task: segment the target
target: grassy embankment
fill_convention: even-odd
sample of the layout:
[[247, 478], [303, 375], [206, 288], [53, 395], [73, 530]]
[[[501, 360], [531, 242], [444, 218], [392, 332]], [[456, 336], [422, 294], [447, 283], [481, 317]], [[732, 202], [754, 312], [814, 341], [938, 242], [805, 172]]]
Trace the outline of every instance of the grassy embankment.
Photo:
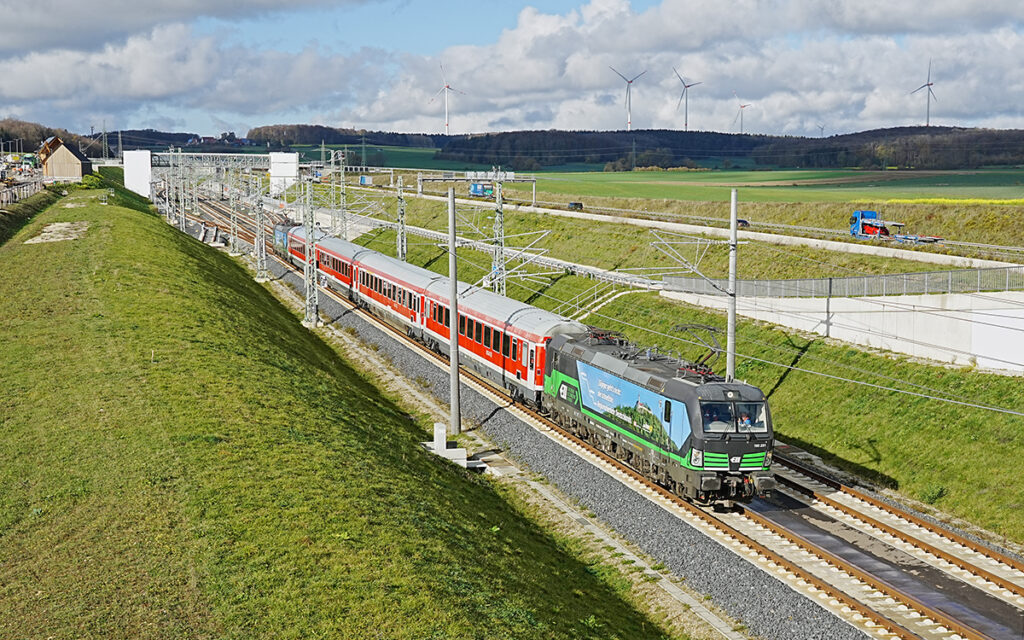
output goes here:
[[[536, 246], [547, 249], [552, 257], [608, 269], [651, 267], [664, 268], [680, 265], [651, 245], [656, 239], [648, 230], [629, 225], [610, 222], [581, 221], [569, 218], [511, 211], [505, 213], [506, 236], [521, 234], [543, 229], [552, 232]], [[785, 247], [764, 242], [752, 241], [742, 244], [739, 265], [740, 278], [752, 279], [765, 278], [771, 279], [837, 277], [870, 274], [942, 270], [943, 266], [909, 260], [888, 259], [868, 255], [852, 254], [802, 247]], [[446, 203], [407, 198], [407, 222], [412, 225], [444, 231], [448, 225]], [[677, 245], [677, 250], [691, 262], [701, 255], [700, 270], [709, 277], [726, 277], [728, 273], [728, 253], [722, 245], [707, 251], [692, 245]], [[476, 213], [474, 223], [478, 228], [490, 234], [492, 209], [486, 205]], [[461, 234], [473, 238], [473, 232], [466, 224], [459, 228]], [[526, 244], [521, 240], [510, 240], [510, 244]], [[410, 242], [421, 241], [411, 237]]]
[[[408, 637], [659, 637], [660, 631], [624, 599], [622, 580], [565, 552], [570, 543], [546, 535], [489, 483], [422, 453], [423, 428], [378, 393], [233, 261], [176, 232], [153, 215], [97, 203], [97, 191], [79, 191], [66, 199], [80, 208], [50, 208], [0, 250], [0, 526], [0, 637]], [[47, 222], [88, 220], [83, 239], [24, 245]]]
[[[991, 170], [965, 176], [954, 172], [917, 178], [907, 177], [889, 182], [871, 182], [858, 172], [695, 172], [687, 175], [676, 172], [639, 172], [635, 174], [568, 174], [557, 180], [542, 179], [538, 184], [538, 199], [561, 202], [582, 201], [588, 207], [604, 207], [728, 219], [730, 190], [735, 185], [739, 191], [739, 216], [754, 222], [769, 222], [848, 231], [848, 219], [854, 209], [876, 209], [885, 219], [905, 222], [905, 232], [987, 244], [1024, 246], [1024, 229], [1018, 222], [1024, 207], [1024, 170]], [[529, 193], [520, 185], [510, 184], [508, 198], [529, 199]], [[830, 182], [800, 186], [771, 186], [781, 181], [815, 183], [818, 179]], [[662, 218], [653, 212], [649, 217]]]
[[[960, 398], [966, 401], [1024, 410], [1020, 379], [913, 362], [899, 355], [871, 352], [741, 319], [738, 324], [738, 377], [758, 386], [769, 395], [777, 432], [782, 439], [805, 448], [850, 471], [1024, 544], [1024, 490], [1014, 461], [1024, 456], [1024, 418], [889, 392], [749, 360], [744, 355], [840, 377], [932, 395]], [[721, 327], [720, 342], [724, 345], [725, 315], [671, 302], [651, 293], [631, 293], [616, 299], [586, 319], [587, 323], [620, 330], [638, 343], [676, 350], [693, 359], [700, 356], [704, 350], [684, 341], [688, 336], [672, 330], [677, 324], [692, 323]], [[551, 310], [593, 286], [593, 280], [561, 275], [545, 286], [509, 282], [508, 295]], [[410, 243], [410, 262], [447, 274], [447, 262], [441, 249], [431, 245]], [[460, 280], [476, 282], [489, 271], [490, 257], [460, 249]], [[362, 240], [377, 250], [394, 255], [394, 232], [375, 232]], [[602, 247], [619, 246], [611, 236], [590, 235], [591, 252], [601, 253]], [[580, 237], [564, 241], [582, 244]]]

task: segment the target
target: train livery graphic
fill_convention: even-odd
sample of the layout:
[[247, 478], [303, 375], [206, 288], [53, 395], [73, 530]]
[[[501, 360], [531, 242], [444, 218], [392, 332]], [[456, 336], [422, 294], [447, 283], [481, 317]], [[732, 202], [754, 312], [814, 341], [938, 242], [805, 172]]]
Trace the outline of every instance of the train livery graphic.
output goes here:
[[[361, 246], [319, 232], [314, 238], [313, 255], [321, 283], [441, 354], [449, 355], [452, 323], [457, 323], [460, 363], [512, 397], [543, 412], [571, 432], [677, 494], [703, 504], [728, 504], [768, 493], [777, 486], [770, 470], [773, 434], [767, 402], [761, 390], [742, 382], [726, 382], [705, 368], [630, 343], [617, 334], [586, 325], [466, 283], [458, 283], [458, 316], [451, 313], [448, 278]], [[303, 227], [283, 224], [274, 228], [273, 251], [297, 267], [305, 264], [308, 247]]]

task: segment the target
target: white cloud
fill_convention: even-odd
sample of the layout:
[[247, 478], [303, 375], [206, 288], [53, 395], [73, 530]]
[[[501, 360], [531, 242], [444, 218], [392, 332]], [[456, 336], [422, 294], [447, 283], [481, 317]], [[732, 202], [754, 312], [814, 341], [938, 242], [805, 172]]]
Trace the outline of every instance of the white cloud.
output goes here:
[[[443, 62], [451, 85], [466, 93], [450, 96], [452, 133], [521, 128], [616, 129], [624, 126], [623, 83], [607, 68], [610, 64], [629, 76], [649, 70], [633, 87], [634, 128], [682, 128], [682, 112], [676, 108], [680, 87], [671, 67], [702, 83], [690, 92], [690, 129], [732, 131], [738, 104], [733, 92], [754, 105], [743, 114], [746, 131], [817, 135], [819, 122], [834, 132], [923, 123], [925, 106], [921, 94], [908, 95], [923, 82], [930, 57], [938, 102], [932, 104], [933, 124], [1024, 127], [1024, 109], [1017, 101], [1024, 92], [1023, 4], [1001, 0], [978, 4], [959, 1], [805, 0], [669, 0], [637, 14], [626, 0], [594, 0], [560, 16], [529, 7], [489, 45], [454, 44], [429, 57], [402, 53], [400, 43], [338, 55], [311, 45], [296, 52], [223, 44], [212, 36], [199, 35], [186, 21], [193, 17], [275, 11], [282, 5], [263, 0], [237, 0], [200, 4], [199, 0], [147, 3], [111, 0], [102, 25], [88, 5], [48, 1], [11, 5], [15, 19], [0, 25], [0, 65], [5, 69], [0, 89], [0, 112], [106, 115], [152, 122], [177, 118], [176, 111], [208, 112], [224, 122], [293, 122], [316, 113], [324, 124], [407, 131], [443, 131], [443, 103], [431, 98], [442, 85], [439, 63]], [[2, 53], [16, 48], [20, 38], [40, 43], [29, 53]], [[94, 38], [79, 39], [70, 31], [98, 33], [107, 40], [99, 47]], [[55, 27], [43, 18], [60, 8], [63, 20]], [[327, 3], [304, 0], [300, 7]]]

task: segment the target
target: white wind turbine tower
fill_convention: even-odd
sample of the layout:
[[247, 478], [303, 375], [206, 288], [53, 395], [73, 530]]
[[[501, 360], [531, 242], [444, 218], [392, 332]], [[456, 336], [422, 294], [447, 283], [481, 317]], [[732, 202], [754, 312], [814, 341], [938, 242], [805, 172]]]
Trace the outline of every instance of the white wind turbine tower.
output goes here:
[[465, 95], [465, 93], [450, 86], [446, 79], [445, 73], [443, 65], [440, 65], [443, 81], [443, 85], [430, 101], [431, 104], [436, 99], [438, 95], [444, 94], [445, 128], [445, 135], [449, 135], [449, 117], [448, 94], [453, 91]]
[[738, 96], [734, 90], [734, 95], [739, 102], [739, 106], [737, 114], [734, 120], [733, 125], [735, 125], [738, 119], [740, 125], [740, 129], [739, 133], [742, 134], [744, 133], [743, 120], [743, 113], [745, 109], [751, 105], [751, 103], [743, 104], [738, 97]]
[[[702, 82], [687, 83], [683, 78], [673, 66], [673, 70], [682, 84], [682, 90], [679, 101], [681, 104], [685, 99], [684, 114], [684, 131], [688, 130], [688, 89], [694, 86], [701, 84]], [[679, 105], [677, 102], [677, 111]]]
[[930, 103], [932, 99], [938, 100], [931, 88], [934, 84], [930, 79], [932, 61], [930, 58], [929, 62], [927, 79], [926, 83], [911, 92], [911, 95], [923, 89], [927, 88], [926, 97], [926, 127], [930, 126]]
[[635, 76], [631, 79], [628, 79], [623, 75], [612, 67], [608, 67], [626, 82], [625, 104], [627, 112], [627, 131], [631, 131], [631, 87], [633, 82], [646, 73], [646, 70]]

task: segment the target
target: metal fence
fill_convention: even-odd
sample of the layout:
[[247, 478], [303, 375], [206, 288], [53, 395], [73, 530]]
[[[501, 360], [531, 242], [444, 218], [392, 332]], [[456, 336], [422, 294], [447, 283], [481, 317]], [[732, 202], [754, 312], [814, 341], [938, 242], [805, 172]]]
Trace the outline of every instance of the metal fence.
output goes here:
[[44, 185], [41, 180], [19, 183], [9, 187], [0, 187], [0, 206], [10, 205], [41, 191]]
[[[923, 272], [867, 276], [811, 279], [771, 280], [737, 280], [737, 293], [738, 297], [852, 297], [1005, 291], [1024, 290], [1024, 265], [1016, 266], [966, 270]], [[665, 290], [708, 295], [725, 295], [729, 280], [665, 276]]]

